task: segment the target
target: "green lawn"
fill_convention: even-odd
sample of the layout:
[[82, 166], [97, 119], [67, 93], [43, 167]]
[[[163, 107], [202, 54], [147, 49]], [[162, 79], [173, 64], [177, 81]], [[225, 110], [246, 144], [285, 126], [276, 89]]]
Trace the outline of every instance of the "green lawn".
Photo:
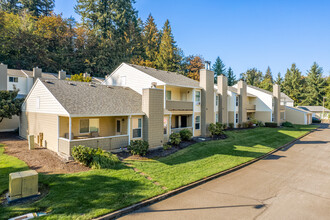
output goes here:
[[199, 143], [191, 146], [159, 160], [151, 160], [147, 162], [135, 161], [130, 162], [141, 171], [147, 174], [162, 185], [170, 189], [174, 189], [187, 184], [238, 165], [263, 155], [301, 136], [316, 126], [297, 126], [294, 128], [260, 128], [236, 131], [230, 131], [225, 133], [230, 137], [224, 140]]
[[[71, 219], [89, 219], [130, 205], [165, 192], [161, 187], [154, 184], [121, 163], [116, 169], [91, 170], [91, 171], [72, 174], [52, 175], [39, 175], [41, 182], [48, 185], [50, 189], [49, 194], [39, 201], [29, 205], [19, 205], [8, 207], [0, 207], [0, 219], [4, 219], [33, 211], [51, 211], [51, 215], [46, 217], [52, 219], [64, 218]], [[296, 128], [277, 129], [273, 128], [261, 128], [246, 130], [226, 132], [228, 139], [196, 144], [175, 153], [167, 157], [158, 160], [142, 161], [130, 161], [133, 165], [157, 181], [163, 186], [173, 189], [200, 179], [240, 164], [262, 155], [304, 134], [316, 126], [296, 126]], [[3, 154], [3, 147], [0, 146], [0, 193], [8, 189], [8, 173], [28, 169], [25, 163], [13, 157]]]

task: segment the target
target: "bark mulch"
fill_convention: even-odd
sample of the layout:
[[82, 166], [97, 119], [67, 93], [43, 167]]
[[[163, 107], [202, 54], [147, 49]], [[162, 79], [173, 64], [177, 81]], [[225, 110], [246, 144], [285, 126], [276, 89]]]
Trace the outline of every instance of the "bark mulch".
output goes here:
[[16, 157], [21, 160], [27, 163], [27, 164], [31, 169], [35, 170], [39, 173], [50, 174], [57, 174], [72, 173], [91, 170], [89, 168], [84, 166], [76, 162], [70, 161], [71, 162], [66, 161], [60, 157], [54, 152], [43, 147], [35, 146], [35, 150], [28, 150], [28, 141], [22, 139], [15, 133], [6, 133], [0, 133], [0, 144], [5, 144], [5, 153], [12, 156]]
[[142, 160], [157, 159], [163, 157], [165, 157], [178, 151], [196, 143], [215, 140], [226, 139], [227, 137], [224, 133], [223, 135], [212, 137], [195, 137], [191, 139], [193, 140], [187, 141], [182, 141], [178, 146], [174, 146], [173, 145], [171, 149], [166, 150], [162, 148], [158, 148], [149, 150], [147, 154], [144, 156], [135, 155], [131, 155], [129, 152], [125, 151], [117, 153], [120, 159], [135, 160]]

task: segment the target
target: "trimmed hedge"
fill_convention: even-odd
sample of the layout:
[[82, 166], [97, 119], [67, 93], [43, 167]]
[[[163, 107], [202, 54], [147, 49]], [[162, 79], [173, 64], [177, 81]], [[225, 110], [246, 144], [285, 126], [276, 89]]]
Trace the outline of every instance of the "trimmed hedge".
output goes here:
[[169, 136], [169, 140], [170, 144], [175, 145], [179, 145], [181, 142], [181, 138], [180, 133], [173, 133]]
[[278, 123], [272, 122], [266, 122], [265, 125], [266, 127], [270, 127], [274, 128], [278, 127], [277, 124]]
[[287, 121], [281, 124], [283, 125], [281, 126], [286, 127], [294, 127], [292, 123]]
[[142, 156], [146, 155], [147, 152], [149, 148], [149, 143], [147, 141], [141, 140], [135, 140], [137, 141], [132, 141], [130, 145], [129, 144], [128, 149], [132, 155], [138, 155]]
[[180, 138], [181, 136], [182, 141], [189, 141], [192, 137], [193, 135], [191, 130], [187, 129], [184, 129], [179, 132], [180, 134]]
[[213, 124], [215, 123], [211, 123], [208, 128], [212, 136], [216, 135], [217, 136], [221, 135], [222, 133], [223, 135], [223, 126], [222, 124], [217, 122], [218, 123]]

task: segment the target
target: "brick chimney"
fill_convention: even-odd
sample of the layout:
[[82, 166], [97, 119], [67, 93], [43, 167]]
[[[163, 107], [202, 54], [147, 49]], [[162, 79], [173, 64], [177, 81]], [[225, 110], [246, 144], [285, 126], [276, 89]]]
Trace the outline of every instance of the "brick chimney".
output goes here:
[[274, 122], [278, 124], [276, 125], [280, 126], [281, 122], [280, 115], [280, 107], [281, 91], [280, 86], [278, 84], [274, 84], [273, 87], [273, 96], [274, 102], [274, 106], [273, 110], [274, 109], [273, 113], [274, 117]]
[[223, 75], [221, 75], [217, 77], [217, 87], [218, 92], [220, 95], [220, 99], [218, 107], [219, 107], [218, 111], [219, 117], [218, 115], [219, 120], [222, 124], [226, 124], [228, 123], [227, 100], [228, 81], [227, 77]]
[[66, 72], [62, 70], [60, 71], [59, 71], [58, 75], [58, 79], [63, 80], [67, 79], [66, 78]]
[[242, 124], [242, 123], [247, 121], [247, 106], [248, 102], [247, 97], [247, 87], [246, 82], [245, 82], [241, 80], [238, 82], [238, 86], [237, 88], [239, 96], [239, 123]]
[[33, 81], [34, 83], [37, 79], [42, 77], [42, 69], [40, 68], [37, 67], [33, 68]]
[[201, 135], [204, 136], [209, 136], [210, 134], [209, 129], [208, 131], [209, 124], [214, 123], [214, 72], [210, 70], [210, 64], [209, 62], [205, 62], [205, 68], [207, 69], [201, 69], [200, 72], [200, 87], [202, 88], [201, 95]]
[[0, 65], [0, 91], [5, 90], [7, 90], [7, 80], [8, 82], [7, 75], [7, 65], [6, 65], [2, 63]]
[[142, 110], [145, 114], [143, 121], [143, 139], [149, 142], [150, 147], [162, 146], [164, 141], [164, 130], [163, 126], [164, 122], [164, 94], [163, 90], [159, 89], [151, 88], [147, 88], [142, 90]]

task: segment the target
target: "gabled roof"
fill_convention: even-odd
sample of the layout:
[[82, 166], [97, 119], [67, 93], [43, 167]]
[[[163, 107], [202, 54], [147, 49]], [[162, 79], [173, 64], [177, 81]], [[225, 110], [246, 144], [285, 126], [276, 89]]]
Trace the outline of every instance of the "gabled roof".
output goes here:
[[287, 108], [299, 111], [304, 113], [311, 114], [313, 113], [311, 112], [301, 108], [288, 106], [284, 106]]
[[27, 76], [24, 72], [23, 70], [12, 69], [8, 69], [7, 71], [7, 75], [9, 76], [16, 77], [22, 77], [27, 78]]
[[125, 64], [130, 66], [161, 81], [165, 83], [165, 84], [177, 86], [188, 87], [199, 88], [199, 82], [189, 78], [181, 74], [174, 72], [159, 70], [153, 68], [141, 66], [138, 65], [125, 63]]
[[255, 86], [249, 85], [246, 86], [260, 91], [270, 95], [273, 95], [273, 93], [267, 90], [263, 89], [260, 88]]
[[58, 101], [71, 116], [99, 116], [122, 115], [129, 115], [134, 114], [143, 115], [142, 106], [142, 96], [130, 88], [117, 86], [110, 86], [80, 82], [73, 82], [64, 80], [52, 79], [39, 79], [47, 88]]
[[323, 112], [324, 109], [324, 112], [330, 112], [330, 110], [322, 106], [296, 106], [299, 108], [307, 111], [314, 112]]
[[282, 91], [281, 94], [281, 100], [283, 100], [287, 102], [294, 102], [294, 100], [292, 99], [284, 93]]

